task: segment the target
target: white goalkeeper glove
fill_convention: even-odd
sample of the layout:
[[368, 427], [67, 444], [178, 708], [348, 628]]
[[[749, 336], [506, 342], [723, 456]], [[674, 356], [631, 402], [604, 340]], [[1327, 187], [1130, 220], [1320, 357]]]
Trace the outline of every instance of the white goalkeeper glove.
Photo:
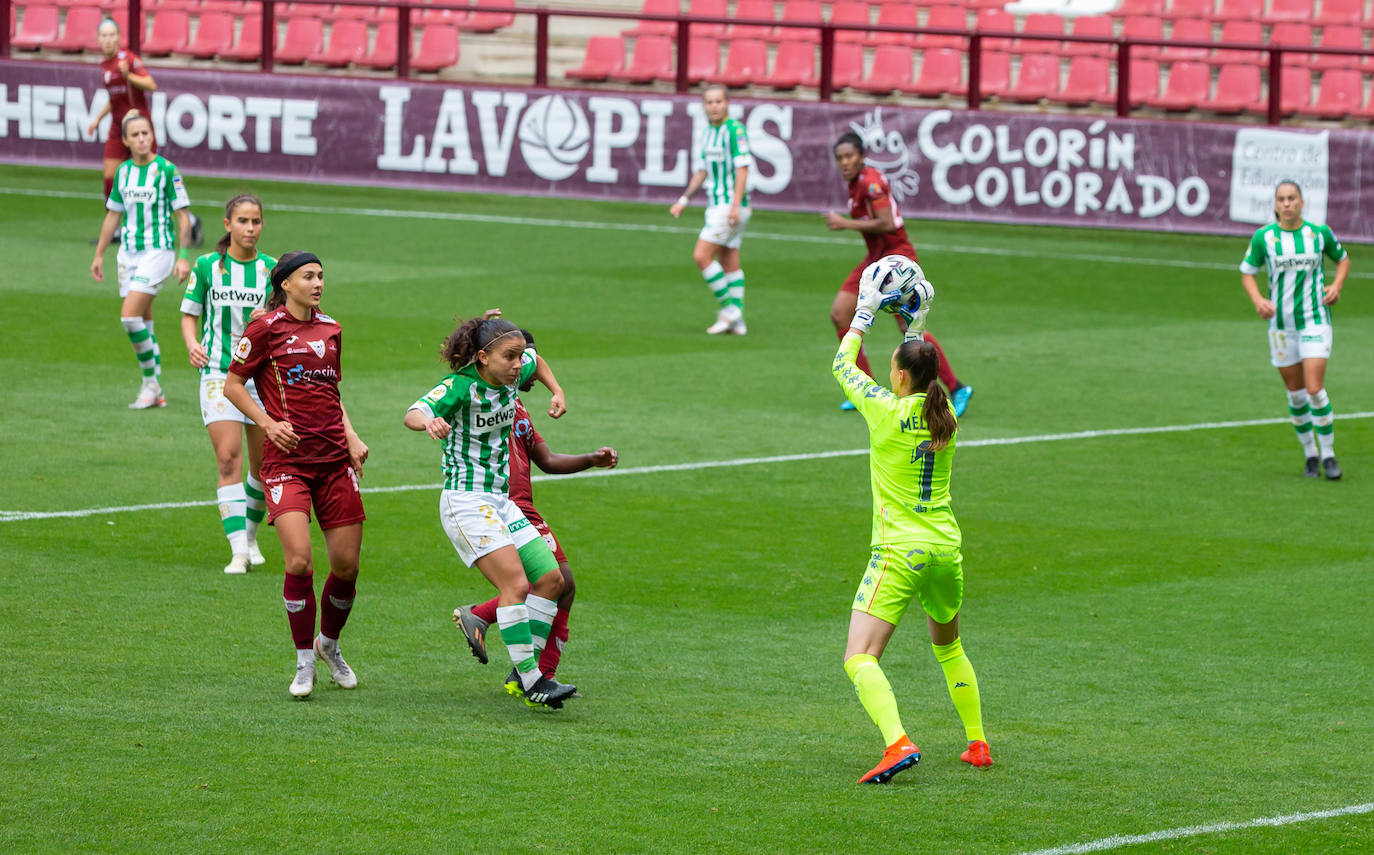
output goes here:
[[933, 302], [934, 292], [933, 285], [926, 279], [918, 283], [910, 296], [898, 307], [898, 311], [907, 323], [907, 329], [905, 335], [905, 340], [923, 340], [929, 312]]

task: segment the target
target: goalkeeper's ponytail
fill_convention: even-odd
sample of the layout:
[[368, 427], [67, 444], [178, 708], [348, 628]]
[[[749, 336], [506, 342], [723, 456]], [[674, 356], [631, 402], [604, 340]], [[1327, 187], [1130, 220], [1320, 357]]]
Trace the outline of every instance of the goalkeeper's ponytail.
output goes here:
[[930, 451], [939, 451], [947, 446], [957, 430], [957, 420], [950, 408], [948, 396], [938, 380], [939, 356], [933, 344], [925, 341], [912, 340], [903, 343], [897, 350], [896, 359], [897, 367], [911, 376], [913, 392], [923, 392], [925, 396], [921, 417], [931, 435]]

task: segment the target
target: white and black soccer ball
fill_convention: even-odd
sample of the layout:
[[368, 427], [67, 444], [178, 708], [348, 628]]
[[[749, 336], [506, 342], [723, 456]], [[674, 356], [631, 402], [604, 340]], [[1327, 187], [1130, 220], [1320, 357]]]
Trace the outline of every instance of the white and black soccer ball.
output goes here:
[[884, 298], [879, 308], [890, 313], [896, 313], [903, 306], [910, 315], [919, 310], [925, 291], [919, 287], [926, 279], [921, 267], [912, 259], [899, 255], [887, 255], [866, 267], [861, 277], [860, 289], [876, 289]]

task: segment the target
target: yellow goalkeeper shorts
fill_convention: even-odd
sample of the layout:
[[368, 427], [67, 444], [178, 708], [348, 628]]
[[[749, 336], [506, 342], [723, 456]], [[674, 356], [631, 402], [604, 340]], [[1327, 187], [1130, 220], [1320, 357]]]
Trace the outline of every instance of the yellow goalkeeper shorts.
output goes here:
[[896, 626], [913, 599], [918, 599], [927, 615], [938, 623], [949, 623], [958, 613], [962, 604], [963, 587], [962, 558], [958, 545], [916, 544], [885, 544], [872, 547], [871, 556], [853, 603], [853, 610], [867, 613]]

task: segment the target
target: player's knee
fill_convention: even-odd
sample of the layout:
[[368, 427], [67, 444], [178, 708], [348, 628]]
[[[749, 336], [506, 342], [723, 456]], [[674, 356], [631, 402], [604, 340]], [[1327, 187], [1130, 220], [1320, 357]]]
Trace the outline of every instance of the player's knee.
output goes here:
[[848, 324], [851, 318], [842, 316], [842, 314], [837, 308], [832, 307], [830, 314], [830, 318], [834, 326], [838, 329], [842, 328], [842, 325]]
[[216, 451], [216, 461], [219, 479], [223, 483], [234, 483], [241, 479], [241, 458], [238, 454]]
[[298, 555], [294, 554], [287, 554], [284, 559], [286, 574], [299, 576], [312, 574], [313, 570], [313, 557], [308, 553]]
[[556, 572], [550, 572], [543, 575], [533, 585], [533, 593], [547, 599], [558, 599], [563, 592], [563, 580], [561, 574]]
[[575, 595], [575, 584], [569, 569], [566, 564], [560, 564], [560, 574], [562, 583], [561, 598], [570, 604]]

